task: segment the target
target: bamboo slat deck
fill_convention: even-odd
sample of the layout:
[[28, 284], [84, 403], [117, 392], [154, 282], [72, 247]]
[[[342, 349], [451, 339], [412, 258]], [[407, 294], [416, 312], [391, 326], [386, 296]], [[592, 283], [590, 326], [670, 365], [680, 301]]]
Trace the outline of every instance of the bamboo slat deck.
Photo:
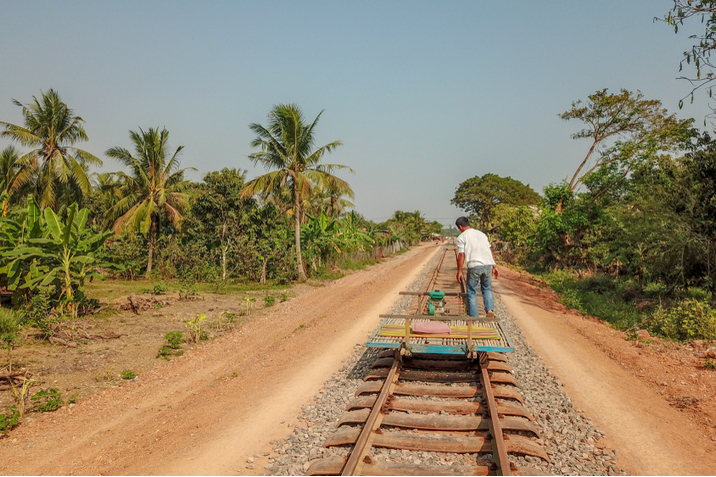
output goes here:
[[[466, 354], [468, 347], [467, 338], [430, 338], [411, 335], [410, 344], [412, 352], [417, 353], [456, 354]], [[472, 343], [476, 351], [507, 352], [513, 351], [511, 343], [497, 321], [480, 322], [479, 326], [493, 328], [501, 338], [499, 340], [491, 339], [481, 339], [473, 338]], [[388, 324], [405, 326], [405, 318], [386, 318], [370, 337], [367, 343], [367, 347], [390, 348], [400, 348], [405, 340], [405, 336], [379, 336], [383, 325]], [[457, 319], [446, 322], [449, 326], [467, 326], [467, 321]], [[430, 320], [417, 319], [410, 322]]]

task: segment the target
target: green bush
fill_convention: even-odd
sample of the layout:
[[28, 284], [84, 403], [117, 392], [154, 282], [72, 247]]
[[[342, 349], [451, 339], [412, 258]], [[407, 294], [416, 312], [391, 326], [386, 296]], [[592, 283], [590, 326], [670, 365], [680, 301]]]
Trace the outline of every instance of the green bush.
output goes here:
[[17, 334], [20, 330], [21, 316], [13, 310], [2, 308], [0, 308], [0, 341], [5, 347], [12, 348], [16, 339], [19, 338]]
[[157, 358], [163, 358], [168, 360], [170, 355], [172, 355], [173, 350], [169, 347], [165, 345], [158, 350]]
[[165, 294], [168, 290], [168, 286], [161, 282], [159, 282], [154, 284], [152, 288], [143, 289], [142, 293], [148, 294], [159, 295]]
[[0, 433], [7, 435], [12, 428], [16, 427], [19, 423], [20, 417], [20, 413], [17, 411], [15, 405], [8, 408], [9, 414], [0, 414]]
[[130, 380], [135, 378], [136, 377], [136, 373], [134, 371], [127, 369], [128, 370], [123, 370], [121, 373], [121, 377], [126, 380]]
[[710, 302], [712, 294], [709, 291], [699, 287], [689, 287], [685, 292], [687, 298], [704, 302]]
[[271, 295], [268, 295], [264, 297], [264, 302], [266, 307], [269, 307], [274, 305], [276, 300], [275, 301], [275, 297]]
[[655, 297], [660, 296], [666, 294], [667, 288], [663, 283], [657, 282], [653, 282], [647, 284], [643, 289], [644, 293], [649, 297]]
[[49, 389], [40, 391], [31, 397], [31, 400], [36, 402], [36, 409], [40, 412], [51, 412], [60, 408], [65, 403], [61, 398], [61, 394], [56, 388], [51, 388]]
[[49, 287], [41, 287], [38, 291], [21, 310], [29, 324], [38, 328], [42, 331], [45, 336], [51, 336], [53, 333], [53, 328], [59, 320], [57, 316], [52, 311], [52, 299]]
[[644, 320], [643, 325], [651, 332], [673, 340], [684, 341], [699, 339], [716, 340], [716, 310], [711, 308], [706, 304], [700, 301], [687, 299], [670, 308], [659, 306], [655, 312]]
[[172, 349], [178, 349], [184, 340], [182, 331], [173, 331], [175, 332], [170, 332], [165, 336], [168, 346]]

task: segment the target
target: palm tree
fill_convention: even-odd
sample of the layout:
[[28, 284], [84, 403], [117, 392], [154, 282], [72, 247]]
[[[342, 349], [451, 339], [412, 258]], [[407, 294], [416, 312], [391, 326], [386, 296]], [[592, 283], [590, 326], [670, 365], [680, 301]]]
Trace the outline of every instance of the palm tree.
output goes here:
[[23, 169], [12, 185], [13, 191], [31, 185], [38, 203], [43, 208], [49, 206], [56, 210], [62, 202], [81, 201], [82, 197], [90, 192], [91, 186], [86, 170], [88, 165], [101, 165], [102, 161], [88, 152], [72, 146], [77, 142], [89, 140], [83, 127], [84, 120], [73, 112], [60, 98], [57, 92], [51, 89], [46, 94], [41, 91], [41, 98], [33, 97], [34, 103], [25, 105], [13, 99], [14, 104], [21, 107], [24, 120], [24, 127], [0, 121], [5, 130], [0, 135], [17, 141], [24, 146], [33, 149], [18, 160]]
[[181, 212], [188, 204], [187, 183], [184, 179], [184, 171], [193, 168], [179, 169], [178, 155], [184, 146], [179, 146], [171, 156], [168, 143], [169, 133], [165, 128], [161, 131], [151, 128], [146, 132], [140, 128], [139, 132], [130, 131], [130, 137], [135, 146], [136, 158], [126, 149], [119, 147], [112, 148], [106, 151], [106, 155], [117, 160], [130, 169], [130, 175], [120, 172], [116, 173], [122, 183], [120, 187], [123, 198], [116, 203], [107, 213], [108, 218], [114, 220], [113, 229], [118, 236], [124, 231], [139, 232], [149, 237], [147, 276], [151, 273], [156, 242], [159, 214], [163, 210], [175, 228], [179, 229], [182, 218]]
[[331, 176], [328, 180], [322, 181], [325, 183], [319, 184], [316, 188], [317, 193], [316, 201], [321, 210], [325, 208], [326, 212], [329, 217], [337, 218], [345, 209], [354, 207], [354, 204], [348, 200], [343, 198], [344, 195], [351, 199], [355, 199], [353, 191], [350, 187], [345, 187], [341, 184], [331, 180], [335, 176]]
[[258, 135], [251, 143], [252, 147], [260, 147], [261, 151], [248, 155], [254, 164], [261, 164], [267, 169], [273, 171], [258, 177], [247, 183], [242, 193], [243, 197], [250, 197], [256, 193], [275, 194], [285, 187], [290, 189], [293, 201], [294, 230], [297, 258], [298, 280], [306, 280], [301, 253], [300, 228], [304, 201], [311, 193], [315, 185], [331, 181], [343, 188], [350, 189], [348, 183], [331, 174], [335, 171], [342, 169], [353, 171], [350, 167], [336, 164], [320, 164], [323, 154], [332, 152], [336, 147], [342, 145], [342, 141], [334, 141], [314, 150], [314, 130], [322, 112], [322, 110], [310, 125], [306, 124], [302, 113], [298, 106], [291, 104], [283, 104], [274, 107], [268, 114], [268, 127], [253, 122], [249, 127]]
[[19, 175], [23, 172], [23, 168], [20, 162], [20, 156], [17, 150], [12, 146], [7, 146], [0, 154], [0, 197], [2, 197], [2, 216], [6, 218], [8, 206], [11, 202], [15, 202], [17, 197], [21, 196], [21, 191], [12, 190]]

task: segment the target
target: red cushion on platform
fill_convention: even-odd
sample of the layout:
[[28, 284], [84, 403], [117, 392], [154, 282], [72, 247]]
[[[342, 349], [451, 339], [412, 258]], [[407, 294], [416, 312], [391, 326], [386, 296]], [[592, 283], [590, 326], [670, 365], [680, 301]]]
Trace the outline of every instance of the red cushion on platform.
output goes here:
[[413, 330], [413, 333], [420, 334], [449, 334], [451, 331], [450, 327], [446, 324], [442, 322], [413, 322], [412, 326]]

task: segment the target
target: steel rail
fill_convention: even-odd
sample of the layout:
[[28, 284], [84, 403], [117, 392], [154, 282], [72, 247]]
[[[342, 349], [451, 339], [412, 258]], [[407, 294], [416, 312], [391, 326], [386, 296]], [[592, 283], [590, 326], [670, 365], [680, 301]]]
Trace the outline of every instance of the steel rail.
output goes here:
[[360, 475], [360, 468], [364, 459], [371, 447], [371, 442], [375, 432], [380, 426], [383, 414], [383, 408], [392, 392], [398, 377], [398, 369], [401, 363], [398, 352], [396, 353], [391, 368], [380, 393], [363, 428], [351, 454], [340, 475]]
[[503, 476], [507, 476], [511, 475], [511, 469], [503, 432], [497, 407], [497, 402], [492, 389], [492, 386], [488, 370], [488, 359], [486, 353], [480, 353], [481, 380], [484, 390], [490, 416], [489, 423], [490, 431], [492, 435], [494, 450], [498, 451], [493, 453], [493, 461], [498, 466], [499, 470]]

